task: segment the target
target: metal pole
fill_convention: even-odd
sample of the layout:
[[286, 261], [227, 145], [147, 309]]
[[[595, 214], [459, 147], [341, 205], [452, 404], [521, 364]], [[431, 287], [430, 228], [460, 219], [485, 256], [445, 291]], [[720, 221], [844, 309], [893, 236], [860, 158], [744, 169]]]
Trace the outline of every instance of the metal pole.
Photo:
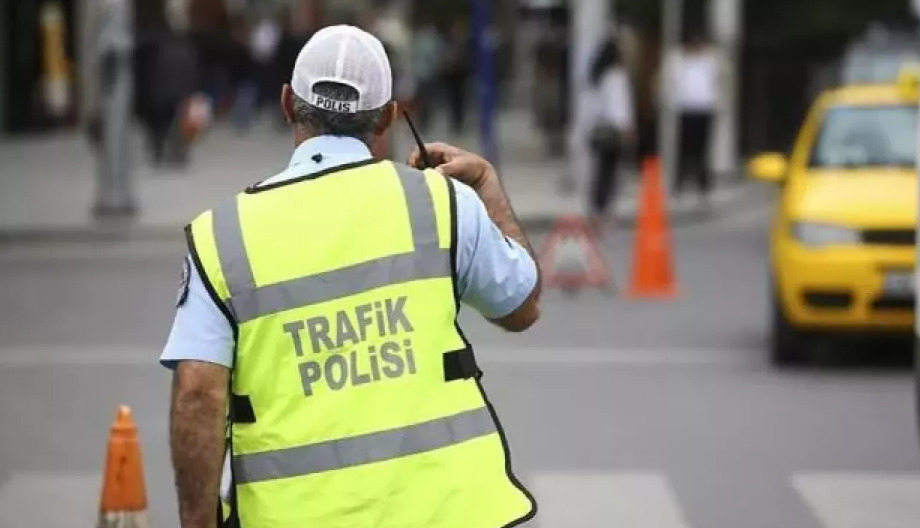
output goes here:
[[491, 14], [490, 0], [473, 0], [473, 29], [477, 55], [477, 91], [480, 110], [479, 121], [481, 149], [484, 156], [497, 168], [499, 164], [499, 156], [498, 147], [496, 143], [494, 118], [496, 90], [493, 68], [494, 45], [490, 27]]
[[130, 0], [105, 0], [100, 7], [99, 40], [97, 50], [99, 61], [99, 107], [101, 114], [101, 143], [97, 158], [98, 167], [96, 195], [93, 213], [96, 218], [104, 218], [133, 216], [136, 211], [133, 184], [130, 172], [130, 122], [132, 114], [133, 88], [133, 73], [132, 60], [134, 44], [132, 4]]
[[92, 65], [95, 63], [97, 54], [95, 38], [95, 32], [97, 28], [95, 22], [98, 18], [98, 4], [94, 2], [79, 2], [76, 6], [78, 54], [77, 62], [79, 75], [78, 85], [80, 94], [78, 103], [79, 121], [85, 126], [98, 108], [98, 99], [97, 90], [98, 80]]
[[669, 186], [674, 180], [673, 176], [676, 170], [679, 135], [679, 122], [676, 104], [669, 77], [670, 73], [670, 60], [679, 47], [683, 13], [683, 0], [662, 0], [662, 27], [661, 56], [659, 72], [659, 109], [658, 140], [663, 179]]
[[591, 109], [589, 105], [591, 88], [588, 77], [591, 61], [599, 46], [608, 33], [610, 25], [610, 8], [608, 0], [577, 0], [569, 3], [570, 15], [570, 29], [572, 41], [570, 67], [570, 87], [572, 115], [569, 137], [569, 155], [570, 173], [568, 177], [576, 184], [587, 181], [591, 165], [591, 158], [587, 143]]
[[711, 0], [710, 9], [712, 32], [715, 38], [721, 61], [721, 71], [719, 100], [720, 102], [715, 121], [713, 141], [712, 166], [717, 177], [737, 176], [739, 165], [738, 140], [738, 41], [740, 30], [740, 20], [741, 0]]

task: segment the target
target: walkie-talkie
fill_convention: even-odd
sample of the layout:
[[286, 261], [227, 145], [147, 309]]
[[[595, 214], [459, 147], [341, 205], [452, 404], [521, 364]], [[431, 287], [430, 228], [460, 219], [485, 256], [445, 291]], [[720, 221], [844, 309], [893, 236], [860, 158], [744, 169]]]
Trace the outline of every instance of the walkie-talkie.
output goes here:
[[419, 150], [423, 164], [422, 169], [433, 168], [431, 161], [428, 155], [427, 151], [421, 138], [409, 116], [407, 111], [403, 110], [404, 117], [409, 126]]

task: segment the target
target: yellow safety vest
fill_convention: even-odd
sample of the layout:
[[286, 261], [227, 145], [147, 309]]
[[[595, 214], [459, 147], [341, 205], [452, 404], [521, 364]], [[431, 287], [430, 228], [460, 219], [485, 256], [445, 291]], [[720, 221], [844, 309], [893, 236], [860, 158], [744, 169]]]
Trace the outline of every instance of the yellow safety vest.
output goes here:
[[456, 207], [451, 181], [435, 171], [421, 171], [386, 161], [367, 161], [278, 184], [252, 188], [196, 218], [187, 229], [189, 248], [208, 289], [236, 329], [236, 347], [232, 380], [230, 440], [234, 489], [233, 516], [242, 528], [494, 528], [514, 526], [534, 517], [535, 500], [512, 474], [507, 445], [494, 412], [483, 391], [471, 348], [457, 324], [459, 306], [456, 285]]

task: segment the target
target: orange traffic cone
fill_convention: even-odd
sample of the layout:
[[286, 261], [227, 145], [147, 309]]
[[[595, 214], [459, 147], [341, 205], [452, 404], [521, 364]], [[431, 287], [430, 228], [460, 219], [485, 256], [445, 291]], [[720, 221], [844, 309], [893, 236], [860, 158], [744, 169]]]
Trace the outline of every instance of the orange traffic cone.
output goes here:
[[641, 198], [635, 244], [631, 286], [629, 296], [634, 298], [647, 297], [661, 298], [675, 296], [676, 290], [673, 271], [672, 252], [664, 193], [661, 185], [660, 162], [656, 156], [645, 159], [642, 165], [642, 181]]
[[142, 462], [137, 428], [133, 420], [130, 407], [120, 405], [116, 419], [110, 431], [100, 505], [100, 513], [97, 528], [146, 528], [148, 524], [146, 511], [147, 505]]

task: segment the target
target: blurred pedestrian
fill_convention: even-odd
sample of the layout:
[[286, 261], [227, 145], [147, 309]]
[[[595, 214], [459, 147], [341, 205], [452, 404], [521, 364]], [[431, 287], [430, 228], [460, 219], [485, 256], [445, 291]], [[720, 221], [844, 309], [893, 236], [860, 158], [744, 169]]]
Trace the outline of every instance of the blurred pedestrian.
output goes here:
[[[546, 146], [546, 150], [553, 158], [565, 155], [565, 132], [569, 116], [570, 104], [568, 100], [569, 94], [569, 63], [567, 37], [562, 31], [553, 30], [542, 36], [535, 47], [535, 70], [534, 97], [536, 122], [542, 133]], [[572, 183], [565, 179], [566, 183]]]
[[250, 129], [255, 119], [258, 100], [258, 77], [257, 64], [252, 44], [253, 24], [248, 18], [241, 14], [237, 14], [231, 17], [231, 27], [230, 38], [226, 43], [227, 48], [232, 104], [231, 111], [233, 123], [238, 131], [245, 132]]
[[[299, 1], [290, 3], [287, 7], [280, 10], [281, 36], [274, 63], [274, 83], [275, 87], [281, 86], [290, 80], [290, 75], [299, 52], [320, 25], [321, 21], [313, 10], [305, 2]], [[280, 128], [286, 131], [287, 125], [282, 112], [276, 112], [277, 121]]]
[[250, 35], [249, 47], [253, 62], [257, 93], [256, 105], [259, 110], [276, 101], [278, 85], [275, 81], [274, 70], [282, 35], [281, 28], [277, 18], [272, 16], [261, 16], [254, 26]]
[[135, 102], [139, 119], [147, 133], [152, 162], [156, 166], [181, 167], [188, 163], [188, 147], [186, 138], [182, 137], [179, 125], [183, 117], [182, 112], [186, 101], [200, 89], [198, 60], [193, 43], [173, 17], [168, 17], [169, 25], [159, 27], [140, 38], [136, 51], [136, 81]]
[[224, 0], [188, 0], [187, 6], [188, 16], [189, 36], [194, 44], [199, 63], [198, 69], [203, 89], [213, 102], [216, 114], [223, 114], [226, 109], [231, 86], [232, 53], [228, 50], [232, 48], [230, 35], [231, 27], [231, 17]]
[[240, 19], [237, 23], [237, 35], [234, 47], [236, 58], [236, 76], [234, 98], [234, 121], [238, 130], [243, 132], [248, 131], [258, 118], [265, 105], [276, 96], [275, 91], [280, 84], [274, 76], [275, 63], [281, 39], [281, 29], [278, 22], [274, 17], [263, 14], [255, 14], [251, 21]]
[[611, 202], [615, 205], [617, 196], [619, 163], [630, 148], [635, 146], [635, 131], [634, 102], [629, 73], [624, 65], [619, 47], [615, 39], [609, 39], [602, 44], [592, 63], [590, 70], [591, 100], [588, 114], [592, 120], [589, 136], [589, 140], [594, 162], [590, 201], [592, 222], [596, 230], [601, 231], [604, 224], [609, 223], [608, 212]]
[[459, 19], [452, 22], [447, 40], [442, 79], [443, 92], [446, 96], [446, 100], [449, 111], [451, 130], [456, 137], [464, 134], [467, 106], [467, 96], [472, 68], [472, 40], [466, 20]]
[[494, 168], [481, 157], [441, 143], [427, 145], [428, 159], [438, 169], [426, 170], [418, 149], [410, 155], [408, 165], [373, 157], [372, 148], [397, 118], [390, 63], [378, 38], [351, 26], [331, 26], [319, 31], [300, 52], [289, 83], [282, 88], [282, 109], [293, 130], [295, 149], [288, 168], [199, 215], [186, 229], [189, 256], [183, 264], [175, 321], [160, 362], [174, 371], [170, 416], [170, 446], [177, 487], [180, 527], [245, 526], [249, 528], [394, 526], [416, 528], [462, 525], [489, 528], [516, 525], [534, 516], [535, 502], [511, 472], [511, 460], [495, 412], [486, 399], [473, 353], [458, 325], [459, 303], [468, 304], [506, 331], [522, 332], [539, 318], [540, 276], [531, 245], [518, 224]]
[[700, 30], [692, 30], [674, 59], [667, 76], [666, 96], [675, 101], [679, 114], [679, 153], [673, 188], [675, 198], [681, 198], [687, 181], [693, 178], [704, 205], [708, 204], [712, 185], [709, 157], [713, 121], [719, 94], [720, 65], [718, 57]]
[[415, 105], [415, 113], [418, 125], [423, 131], [428, 129], [437, 107], [440, 85], [441, 68], [444, 60], [444, 43], [442, 35], [430, 20], [422, 20], [417, 27], [413, 36], [412, 53], [412, 65], [416, 82]]

